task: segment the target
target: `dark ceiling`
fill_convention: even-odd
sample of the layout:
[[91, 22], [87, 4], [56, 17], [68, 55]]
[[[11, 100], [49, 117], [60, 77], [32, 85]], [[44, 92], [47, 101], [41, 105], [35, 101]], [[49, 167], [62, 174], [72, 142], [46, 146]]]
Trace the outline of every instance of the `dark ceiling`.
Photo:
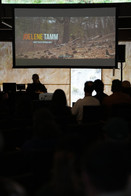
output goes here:
[[[113, 4], [116, 5], [118, 8], [118, 41], [131, 41], [131, 3], [120, 3], [118, 4]], [[13, 37], [13, 32], [11, 26], [12, 28], [13, 22], [13, 5], [9, 4], [0, 4], [0, 41], [12, 41]]]

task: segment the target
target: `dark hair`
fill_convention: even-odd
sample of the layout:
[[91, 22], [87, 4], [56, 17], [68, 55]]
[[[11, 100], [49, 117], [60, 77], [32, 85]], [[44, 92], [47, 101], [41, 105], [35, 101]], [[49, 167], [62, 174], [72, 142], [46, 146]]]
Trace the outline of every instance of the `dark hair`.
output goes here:
[[112, 82], [112, 87], [111, 88], [112, 92], [117, 92], [121, 90], [122, 88], [122, 82], [120, 80], [116, 79], [115, 78]]
[[124, 190], [127, 184], [128, 178], [128, 164], [126, 151], [124, 147], [124, 145], [115, 143], [103, 142], [102, 143], [96, 144], [91, 146], [85, 154], [84, 157], [84, 163], [83, 161], [84, 166], [84, 170], [87, 174], [89, 177], [91, 183], [99, 190], [103, 192], [104, 191], [108, 192]]
[[87, 81], [86, 83], [85, 81], [84, 90], [85, 92], [92, 93], [94, 89], [94, 87], [93, 83], [94, 85], [93, 81]]
[[39, 75], [37, 74], [33, 74], [32, 77], [32, 79], [36, 78], [34, 79], [39, 79]]
[[104, 90], [104, 83], [101, 81], [103, 80], [97, 79], [94, 81], [94, 89], [96, 92], [100, 92]]
[[67, 101], [65, 93], [62, 89], [56, 89], [54, 93], [53, 92], [52, 103], [54, 104], [58, 106], [58, 105], [61, 106], [66, 106], [67, 105]]

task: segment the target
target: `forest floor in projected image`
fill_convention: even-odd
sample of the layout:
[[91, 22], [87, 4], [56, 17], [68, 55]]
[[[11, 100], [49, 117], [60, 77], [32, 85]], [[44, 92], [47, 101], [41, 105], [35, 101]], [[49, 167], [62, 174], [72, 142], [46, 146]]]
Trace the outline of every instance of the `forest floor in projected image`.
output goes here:
[[19, 59], [67, 59], [94, 59], [98, 58], [107, 59], [111, 59], [115, 58], [115, 46], [114, 37], [115, 37], [114, 33], [109, 33], [111, 34], [100, 36], [100, 35], [93, 37], [89, 40], [84, 43], [84, 41], [81, 41], [79, 37], [68, 42], [59, 44], [57, 42], [53, 43], [49, 41], [45, 42], [37, 41], [33, 42], [31, 41], [24, 41], [27, 43], [28, 42], [28, 47], [25, 48], [29, 50], [19, 50], [18, 54], [17, 52], [16, 54], [16, 58]]

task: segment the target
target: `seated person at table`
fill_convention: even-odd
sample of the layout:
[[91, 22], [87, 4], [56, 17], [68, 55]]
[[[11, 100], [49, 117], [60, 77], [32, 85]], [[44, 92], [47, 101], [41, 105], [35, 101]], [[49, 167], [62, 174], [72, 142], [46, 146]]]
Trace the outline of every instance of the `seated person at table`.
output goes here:
[[33, 83], [28, 86], [26, 90], [28, 93], [43, 93], [43, 92], [47, 93], [47, 90], [44, 84], [41, 83], [39, 79], [39, 75], [37, 74], [33, 74], [32, 77]]

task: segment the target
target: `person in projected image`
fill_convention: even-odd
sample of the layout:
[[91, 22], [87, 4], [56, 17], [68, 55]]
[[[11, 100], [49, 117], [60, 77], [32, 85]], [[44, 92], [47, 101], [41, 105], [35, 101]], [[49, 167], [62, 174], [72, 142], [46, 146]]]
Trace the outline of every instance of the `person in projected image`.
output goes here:
[[33, 83], [29, 85], [28, 86], [26, 90], [26, 92], [31, 93], [47, 93], [47, 89], [44, 84], [41, 83], [39, 79], [39, 75], [37, 74], [33, 74], [32, 77]]

